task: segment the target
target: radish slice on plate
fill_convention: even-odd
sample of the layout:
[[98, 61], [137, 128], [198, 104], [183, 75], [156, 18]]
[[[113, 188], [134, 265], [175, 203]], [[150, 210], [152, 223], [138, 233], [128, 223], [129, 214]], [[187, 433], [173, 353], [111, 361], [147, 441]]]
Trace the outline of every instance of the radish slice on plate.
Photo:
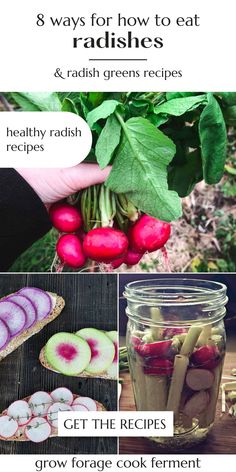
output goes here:
[[45, 418], [38, 417], [34, 417], [28, 424], [25, 428], [24, 431], [25, 435], [29, 440], [33, 442], [38, 443], [42, 442], [49, 438], [51, 434], [51, 427]]
[[84, 406], [90, 411], [95, 411], [97, 410], [97, 406], [96, 402], [92, 399], [88, 397], [84, 397], [80, 396], [74, 400], [72, 407], [79, 404]]
[[7, 414], [9, 416], [16, 420], [17, 420], [19, 426], [21, 426], [25, 425], [30, 421], [32, 416], [32, 412], [27, 402], [23, 400], [18, 400], [14, 402], [8, 407]]
[[59, 427], [58, 426], [58, 412], [61, 411], [72, 411], [72, 408], [68, 405], [63, 403], [57, 402], [55, 403], [49, 407], [47, 414], [47, 419], [50, 424], [55, 428]]
[[52, 405], [53, 401], [50, 395], [46, 392], [42, 391], [38, 391], [33, 394], [30, 398], [28, 402], [29, 406], [31, 409], [33, 416], [45, 416], [50, 406]]
[[26, 323], [23, 329], [27, 329], [33, 325], [36, 320], [36, 316], [37, 314], [36, 309], [32, 302], [25, 296], [19, 294], [15, 294], [8, 297], [7, 298], [8, 301], [11, 301], [17, 303], [20, 307], [24, 309], [26, 316]]
[[88, 408], [85, 407], [85, 406], [78, 404], [74, 404], [76, 405], [72, 405], [72, 410], [75, 411], [89, 411]]
[[0, 437], [2, 437], [6, 439], [10, 438], [13, 436], [14, 436], [18, 429], [18, 425], [17, 421], [16, 421], [7, 415], [5, 415], [0, 417]]
[[21, 332], [22, 332], [25, 326], [26, 322], [26, 316], [25, 312], [20, 306], [15, 303], [11, 301], [10, 301], [5, 300], [0, 302], [0, 319], [4, 321], [7, 326], [9, 330], [10, 334], [11, 337], [15, 336]]
[[40, 289], [36, 288], [28, 287], [26, 287], [21, 289], [18, 293], [18, 294], [23, 295], [30, 299], [30, 300], [34, 305], [36, 309], [37, 313], [37, 321], [39, 321], [45, 318], [51, 313], [52, 309], [52, 302], [51, 298], [48, 293]]
[[51, 396], [54, 402], [58, 402], [63, 403], [70, 405], [73, 403], [73, 396], [72, 392], [68, 389], [64, 387], [60, 387], [62, 388], [58, 388], [51, 392]]
[[1, 319], [0, 320], [0, 350], [2, 350], [7, 344], [10, 338], [10, 335], [9, 330], [5, 322]]

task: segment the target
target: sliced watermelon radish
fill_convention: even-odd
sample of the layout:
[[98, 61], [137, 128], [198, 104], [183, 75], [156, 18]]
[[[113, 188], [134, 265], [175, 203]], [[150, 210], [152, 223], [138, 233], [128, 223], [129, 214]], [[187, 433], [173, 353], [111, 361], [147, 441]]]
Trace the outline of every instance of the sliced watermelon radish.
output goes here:
[[84, 406], [80, 404], [74, 404], [76, 405], [72, 405], [72, 410], [75, 411], [89, 411], [88, 408], [87, 408]]
[[17, 400], [10, 405], [7, 410], [7, 415], [11, 417], [18, 422], [18, 425], [21, 426], [25, 425], [31, 420], [32, 416], [32, 412], [27, 402], [23, 400]]
[[30, 300], [34, 305], [36, 309], [37, 313], [37, 321], [39, 321], [45, 318], [51, 313], [52, 309], [52, 302], [51, 298], [48, 293], [43, 290], [36, 288], [30, 287], [26, 287], [21, 289], [18, 293], [18, 294], [23, 295], [30, 299]]
[[26, 426], [24, 430], [25, 435], [29, 440], [33, 442], [38, 443], [42, 442], [49, 438], [51, 434], [51, 427], [47, 420], [45, 418], [39, 417], [34, 417]]
[[26, 323], [23, 329], [27, 329], [33, 325], [36, 320], [36, 316], [37, 314], [36, 309], [33, 303], [25, 296], [18, 294], [14, 294], [6, 298], [6, 300], [14, 302], [22, 308], [24, 309], [26, 316]]
[[89, 365], [86, 367], [86, 371], [91, 374], [97, 374], [102, 372], [107, 371], [108, 367], [112, 364], [115, 354], [115, 348], [113, 343], [105, 333], [101, 331], [94, 328], [85, 328], [78, 331], [76, 335], [86, 340], [91, 350], [91, 359]]
[[90, 411], [95, 411], [97, 410], [97, 406], [96, 402], [92, 399], [88, 397], [84, 397], [80, 396], [74, 400], [72, 407], [79, 404], [84, 406]]
[[7, 345], [10, 338], [10, 333], [8, 327], [5, 322], [1, 319], [0, 320], [0, 350], [4, 349], [6, 345]]
[[199, 368], [190, 368], [187, 373], [186, 378], [185, 380], [188, 387], [194, 391], [205, 390], [209, 389], [213, 385], [214, 381], [214, 374], [210, 370]]
[[28, 402], [30, 408], [32, 412], [33, 416], [45, 416], [50, 406], [53, 402], [53, 400], [51, 396], [46, 392], [42, 391], [38, 391], [33, 394], [30, 398]]
[[49, 409], [47, 413], [47, 419], [51, 426], [52, 426], [55, 428], [59, 427], [58, 426], [58, 412], [61, 411], [72, 411], [72, 410], [71, 406], [68, 405], [63, 403], [57, 402], [55, 403], [49, 407]]
[[158, 341], [151, 343], [139, 344], [135, 346], [135, 349], [138, 354], [143, 357], [164, 357], [168, 355], [172, 342], [171, 338], [170, 340]]
[[5, 415], [0, 417], [0, 437], [2, 437], [6, 439], [10, 438], [13, 436], [14, 436], [18, 429], [18, 424], [16, 420], [7, 415]]
[[15, 336], [23, 331], [24, 328], [26, 323], [26, 314], [24, 310], [17, 304], [11, 301], [4, 300], [0, 302], [0, 319], [4, 321], [7, 326], [9, 330], [10, 334], [11, 337]]
[[108, 367], [107, 372], [107, 373], [110, 377], [115, 379], [118, 378], [118, 335], [117, 331], [108, 331], [110, 332], [106, 332], [106, 334], [112, 341], [114, 345], [115, 349], [115, 353], [112, 364]]
[[83, 339], [71, 333], [66, 333], [62, 332], [54, 335], [49, 339], [45, 347], [45, 356], [49, 364], [58, 371], [66, 375], [77, 375], [83, 371], [89, 364], [91, 357], [91, 351], [89, 346], [87, 342]]
[[51, 396], [54, 402], [58, 402], [63, 403], [70, 405], [72, 405], [73, 401], [73, 396], [72, 392], [68, 389], [64, 387], [60, 387], [51, 392]]

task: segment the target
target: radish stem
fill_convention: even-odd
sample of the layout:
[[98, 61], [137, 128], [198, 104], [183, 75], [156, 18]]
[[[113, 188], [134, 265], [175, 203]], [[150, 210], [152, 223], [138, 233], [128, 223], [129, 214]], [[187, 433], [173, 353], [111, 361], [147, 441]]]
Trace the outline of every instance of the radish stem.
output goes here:
[[180, 353], [181, 355], [190, 357], [193, 351], [198, 339], [200, 334], [202, 330], [202, 327], [198, 326], [191, 326], [187, 334], [183, 344], [181, 348]]
[[178, 420], [178, 415], [182, 392], [185, 379], [186, 372], [188, 367], [189, 361], [188, 357], [181, 354], [175, 355], [174, 369], [170, 386], [167, 404], [167, 411], [174, 411], [175, 420]]

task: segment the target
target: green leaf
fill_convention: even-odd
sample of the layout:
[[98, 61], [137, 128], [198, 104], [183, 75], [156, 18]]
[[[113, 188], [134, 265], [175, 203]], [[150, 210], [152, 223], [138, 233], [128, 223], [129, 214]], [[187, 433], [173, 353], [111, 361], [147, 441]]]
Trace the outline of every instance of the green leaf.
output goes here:
[[186, 97], [190, 96], [199, 95], [199, 93], [195, 92], [167, 92], [166, 94], [166, 98], [167, 100], [171, 100], [177, 98]]
[[202, 163], [201, 156], [198, 150], [196, 150], [186, 155], [186, 159], [184, 164], [182, 165], [173, 166], [170, 168], [168, 178], [169, 188], [176, 191], [182, 198], [190, 194], [196, 184], [203, 179], [202, 167]]
[[155, 107], [155, 113], [158, 114], [162, 114], [160, 113], [176, 116], [180, 116], [186, 113], [187, 112], [194, 110], [196, 108], [201, 104], [206, 104], [207, 102], [207, 97], [204, 93], [203, 95], [193, 96], [181, 98], [175, 98], [166, 102], [161, 105]]
[[225, 165], [225, 170], [231, 175], [236, 176], [236, 168], [229, 165]]
[[102, 169], [106, 167], [110, 162], [114, 152], [120, 141], [121, 129], [121, 125], [113, 113], [108, 118], [104, 127], [99, 137], [95, 148], [95, 152], [97, 159], [98, 163]]
[[139, 117], [137, 118], [132, 118], [125, 122], [120, 118], [122, 129], [122, 137], [121, 142], [117, 150], [111, 172], [106, 183], [110, 189], [117, 193], [125, 193], [128, 199], [142, 211], [152, 216], [165, 221], [171, 221], [181, 216], [181, 202], [176, 192], [169, 191], [167, 181], [167, 167], [173, 158], [175, 151], [175, 146], [172, 141], [146, 119]]
[[21, 93], [15, 92], [11, 94], [14, 99], [20, 106], [23, 110], [28, 111], [61, 111], [62, 106], [57, 93], [46, 93], [42, 92], [36, 93], [27, 93], [29, 92]]
[[207, 105], [201, 114], [199, 122], [199, 131], [202, 151], [203, 171], [204, 180], [209, 184], [214, 184], [220, 181], [223, 175], [226, 157], [227, 137], [227, 132], [222, 112], [219, 104], [212, 94], [208, 93], [208, 103]]
[[91, 129], [96, 122], [101, 119], [105, 119], [109, 116], [114, 113], [116, 109], [120, 104], [118, 101], [114, 100], [106, 100], [100, 105], [99, 106], [88, 113], [86, 118], [87, 122]]
[[216, 95], [222, 98], [225, 103], [230, 106], [236, 105], [236, 92], [220, 92], [215, 94]]
[[66, 97], [63, 101], [61, 111], [65, 112], [69, 112], [77, 114], [77, 110], [74, 103], [71, 99], [67, 98]]

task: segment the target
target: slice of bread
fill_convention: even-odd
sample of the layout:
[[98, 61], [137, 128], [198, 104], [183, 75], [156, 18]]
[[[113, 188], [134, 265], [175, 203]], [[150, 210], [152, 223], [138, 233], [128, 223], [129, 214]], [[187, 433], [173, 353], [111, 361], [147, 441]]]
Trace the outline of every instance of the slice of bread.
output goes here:
[[[0, 436], [0, 441], [5, 441], [30, 442], [30, 440], [25, 436], [24, 431], [25, 426], [21, 426], [23, 427], [19, 427], [17, 432], [16, 435], [10, 438], [4, 438]], [[97, 407], [98, 412], [99, 411], [106, 411], [106, 408], [100, 403], [95, 400]], [[50, 437], [56, 437], [58, 436], [58, 432], [57, 428], [52, 427], [52, 431]], [[73, 401], [81, 396], [79, 395], [73, 394]], [[0, 415], [1, 416], [7, 414], [7, 410], [4, 410]], [[29, 396], [22, 399], [28, 402], [30, 398], [30, 396]]]
[[[37, 322], [32, 326], [13, 338], [1, 352], [0, 350], [0, 361], [2, 360], [11, 353], [32, 336], [40, 331], [48, 324], [52, 321], [59, 316], [65, 305], [65, 302], [63, 298], [54, 293], [46, 292], [50, 295], [53, 304], [53, 308], [50, 314], [45, 318]], [[10, 295], [1, 299], [2, 301]]]

